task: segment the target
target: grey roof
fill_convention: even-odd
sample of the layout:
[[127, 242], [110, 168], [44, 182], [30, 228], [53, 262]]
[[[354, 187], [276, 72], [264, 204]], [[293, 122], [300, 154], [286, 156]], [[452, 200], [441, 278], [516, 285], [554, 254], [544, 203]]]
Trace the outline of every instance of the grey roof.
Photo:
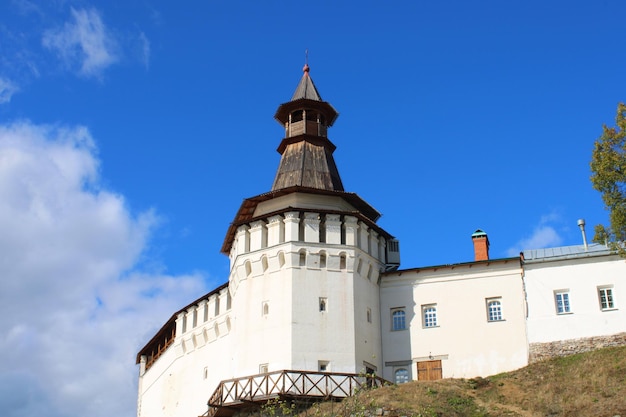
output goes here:
[[317, 101], [323, 101], [313, 82], [313, 81], [309, 75], [309, 70], [308, 66], [305, 66], [303, 75], [292, 97], [291, 101], [294, 101], [302, 99], [307, 99]]
[[522, 251], [523, 257], [525, 263], [539, 262], [588, 257], [609, 255], [614, 253], [606, 246], [601, 244], [594, 243], [589, 245], [586, 251], [583, 245], [568, 246], [549, 248], [526, 250]]

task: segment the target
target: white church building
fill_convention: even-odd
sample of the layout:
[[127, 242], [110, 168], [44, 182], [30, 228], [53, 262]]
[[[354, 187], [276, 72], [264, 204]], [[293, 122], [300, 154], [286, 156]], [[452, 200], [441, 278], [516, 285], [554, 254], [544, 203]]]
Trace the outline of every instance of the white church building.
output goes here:
[[375, 223], [381, 215], [357, 194], [345, 191], [333, 158], [335, 147], [326, 134], [339, 115], [331, 104], [322, 100], [306, 68], [291, 100], [279, 106], [275, 118], [286, 130], [278, 149], [281, 159], [271, 191], [244, 200], [228, 230], [221, 250], [230, 259], [229, 281], [176, 312], [138, 353], [139, 375], [138, 417], [230, 415], [238, 408], [272, 397], [273, 393], [328, 397], [349, 395], [357, 385], [445, 378], [485, 376], [516, 369], [542, 358], [612, 344], [626, 344], [626, 262], [600, 245], [531, 250], [513, 258], [489, 259], [489, 237], [479, 229], [472, 236], [476, 259], [471, 262], [400, 270], [399, 241]]

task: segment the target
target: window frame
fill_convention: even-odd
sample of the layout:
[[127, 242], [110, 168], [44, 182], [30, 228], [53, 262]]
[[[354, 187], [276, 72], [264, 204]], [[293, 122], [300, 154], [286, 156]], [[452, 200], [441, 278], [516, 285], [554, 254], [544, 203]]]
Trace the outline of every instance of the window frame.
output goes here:
[[437, 303], [427, 304], [421, 306], [422, 316], [422, 328], [434, 328], [439, 327], [438, 320], [437, 307]]
[[319, 297], [319, 312], [323, 313], [328, 311], [328, 298], [326, 297]]
[[599, 286], [597, 288], [598, 299], [601, 311], [607, 311], [616, 310], [614, 297], [613, 292], [613, 285], [605, 285]]
[[555, 290], [554, 293], [555, 309], [557, 315], [564, 315], [572, 313], [571, 308], [570, 293], [569, 289], [564, 289], [560, 290]]
[[[487, 321], [491, 323], [492, 322], [497, 322], [504, 321], [503, 310], [502, 305], [503, 305], [502, 301], [502, 297], [491, 297], [486, 299]], [[497, 305], [498, 306], [493, 308], [491, 307]]]
[[[394, 383], [398, 385], [401, 384], [409, 382], [411, 380], [410, 377], [409, 369], [405, 367], [401, 367], [394, 370], [393, 376], [394, 378]], [[398, 376], [399, 372], [403, 374], [401, 379], [403, 379], [400, 381], [398, 380]]]
[[391, 331], [401, 331], [407, 329], [406, 320], [406, 311], [405, 307], [397, 307], [391, 309]]

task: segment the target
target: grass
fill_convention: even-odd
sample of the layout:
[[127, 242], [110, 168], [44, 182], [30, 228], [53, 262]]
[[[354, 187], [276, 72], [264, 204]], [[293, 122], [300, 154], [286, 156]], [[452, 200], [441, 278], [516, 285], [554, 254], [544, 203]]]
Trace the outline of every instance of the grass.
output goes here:
[[427, 382], [417, 381], [362, 392], [339, 403], [319, 403], [304, 411], [292, 413], [304, 417], [331, 417], [335, 416], [356, 417], [379, 417], [383, 411], [394, 410], [384, 416], [443, 417], [495, 417], [499, 416], [522, 417], [543, 417], [570, 416], [601, 417], [626, 416], [626, 347], [600, 349], [590, 352], [539, 362], [513, 372], [500, 374], [486, 378], [462, 379], [449, 379]]

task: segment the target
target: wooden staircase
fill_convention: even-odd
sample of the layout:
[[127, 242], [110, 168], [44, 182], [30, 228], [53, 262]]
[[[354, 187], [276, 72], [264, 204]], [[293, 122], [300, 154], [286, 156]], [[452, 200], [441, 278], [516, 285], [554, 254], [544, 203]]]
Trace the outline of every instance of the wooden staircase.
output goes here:
[[361, 390], [375, 388], [392, 383], [374, 375], [285, 370], [221, 381], [211, 396], [208, 402], [208, 411], [200, 417], [229, 417], [239, 410], [254, 407], [259, 407], [276, 398], [293, 401], [305, 401], [310, 402], [326, 400], [339, 400], [350, 396]]

